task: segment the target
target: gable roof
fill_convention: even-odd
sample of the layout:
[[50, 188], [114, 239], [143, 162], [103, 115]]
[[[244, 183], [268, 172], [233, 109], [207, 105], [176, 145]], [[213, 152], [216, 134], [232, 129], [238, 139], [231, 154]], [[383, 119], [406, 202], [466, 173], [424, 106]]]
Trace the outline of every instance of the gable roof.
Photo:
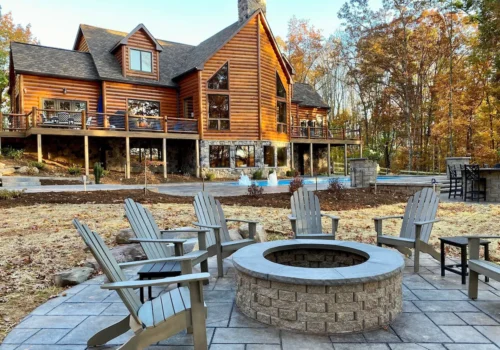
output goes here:
[[31, 44], [12, 42], [11, 47], [12, 63], [16, 72], [23, 73], [40, 74], [52, 76], [74, 78], [89, 80], [99, 80], [99, 76], [90, 53], [42, 46]]
[[162, 47], [157, 40], [152, 35], [145, 26], [142, 23], [137, 26], [126, 36], [115, 45], [110, 51], [113, 52], [120, 46], [123, 45], [127, 45], [128, 43], [128, 39], [138, 31], [143, 30], [150, 39], [155, 45], [157, 51], [162, 51], [163, 49]]
[[294, 83], [293, 87], [293, 91], [292, 102], [298, 103], [299, 106], [310, 107], [323, 108], [330, 109], [329, 105], [324, 102], [322, 98], [316, 90], [311, 85], [304, 83]]

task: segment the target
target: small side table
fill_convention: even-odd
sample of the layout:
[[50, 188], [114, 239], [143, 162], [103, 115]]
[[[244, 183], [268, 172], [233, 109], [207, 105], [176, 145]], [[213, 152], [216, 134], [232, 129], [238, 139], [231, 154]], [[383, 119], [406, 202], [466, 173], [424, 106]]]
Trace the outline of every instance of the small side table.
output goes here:
[[[144, 265], [138, 273], [139, 277], [139, 280], [148, 280], [161, 278], [172, 277], [181, 275], [181, 267], [179, 262], [166, 262], [160, 263], [148, 264]], [[143, 304], [144, 302], [144, 288], [140, 288], [140, 299]], [[152, 298], [152, 288], [148, 286], [148, 294], [150, 301]]]
[[[445, 270], [458, 274], [462, 276], [462, 284], [466, 284], [466, 276], [468, 276], [467, 267], [468, 269], [467, 260], [467, 255], [468, 239], [465, 237], [443, 237], [438, 239], [442, 242], [440, 242], [441, 256], [441, 276], [445, 276]], [[445, 265], [445, 244], [461, 248], [461, 263], [457, 264]], [[489, 246], [490, 242], [485, 240], [480, 240], [480, 245], [484, 246], [484, 256], [486, 261], [489, 261]], [[489, 278], [485, 276], [485, 282], [489, 282]]]

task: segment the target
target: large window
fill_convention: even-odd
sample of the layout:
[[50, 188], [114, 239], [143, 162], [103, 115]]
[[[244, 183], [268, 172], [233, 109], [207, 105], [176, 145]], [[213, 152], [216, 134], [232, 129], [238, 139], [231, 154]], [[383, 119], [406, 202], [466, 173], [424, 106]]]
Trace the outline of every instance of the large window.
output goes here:
[[152, 53], [148, 51], [143, 51], [134, 49], [130, 49], [130, 69], [133, 70], [147, 72], [152, 73]]
[[287, 166], [287, 148], [285, 147], [278, 147], [277, 150], [277, 155], [278, 165], [279, 167], [283, 167]]
[[87, 103], [84, 101], [65, 100], [53, 99], [44, 99], [43, 102], [43, 109], [49, 109], [63, 111], [73, 111], [77, 112], [86, 111], [87, 107]]
[[213, 168], [229, 168], [230, 166], [230, 147], [228, 146], [209, 146], [209, 153], [210, 167]]
[[208, 129], [224, 130], [228, 130], [230, 128], [229, 117], [229, 96], [227, 95], [209, 94], [208, 97], [209, 112], [209, 116]]
[[255, 147], [253, 146], [237, 146], [236, 149], [236, 156], [235, 161], [236, 167], [254, 167], [255, 165]]
[[282, 98], [286, 98], [286, 91], [284, 86], [280, 78], [278, 73], [276, 73], [276, 90], [277, 88], [276, 94], [277, 96]]
[[156, 101], [137, 100], [133, 99], [128, 99], [128, 108], [129, 114], [133, 115], [150, 116], [160, 116], [160, 103]]
[[194, 118], [193, 99], [192, 97], [187, 97], [189, 98], [185, 98], [183, 102], [183, 108], [184, 118]]
[[276, 89], [277, 103], [276, 108], [277, 118], [276, 116], [277, 122], [277, 133], [287, 133], [287, 110], [286, 91], [284, 86], [280, 78], [278, 73], [276, 71]]
[[208, 82], [208, 88], [212, 90], [228, 90], [229, 88], [228, 71], [228, 63], [225, 63], [215, 74]]
[[274, 167], [275, 165], [275, 148], [272, 146], [264, 146], [264, 165], [270, 167]]

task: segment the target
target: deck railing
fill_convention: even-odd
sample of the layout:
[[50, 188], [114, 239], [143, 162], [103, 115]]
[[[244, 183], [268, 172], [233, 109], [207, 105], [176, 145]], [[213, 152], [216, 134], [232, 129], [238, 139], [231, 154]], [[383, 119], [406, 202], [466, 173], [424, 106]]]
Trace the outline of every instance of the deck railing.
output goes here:
[[198, 133], [198, 120], [193, 118], [167, 118], [167, 124], [168, 132], [191, 133]]
[[327, 139], [350, 140], [360, 140], [360, 129], [336, 128], [332, 128], [328, 129], [324, 127], [314, 127], [292, 126], [291, 129], [291, 138], [308, 139]]
[[4, 114], [0, 112], [0, 131], [7, 132], [23, 132], [29, 129], [32, 125], [32, 111], [26, 114], [12, 113]]

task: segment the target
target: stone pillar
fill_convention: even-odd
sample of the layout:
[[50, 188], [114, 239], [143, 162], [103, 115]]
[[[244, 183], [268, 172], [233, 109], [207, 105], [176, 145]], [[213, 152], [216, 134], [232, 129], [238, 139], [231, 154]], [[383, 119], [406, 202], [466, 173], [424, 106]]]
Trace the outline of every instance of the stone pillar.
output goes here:
[[369, 187], [370, 182], [375, 183], [377, 175], [377, 163], [373, 161], [369, 160], [365, 158], [350, 159], [350, 171], [351, 187], [364, 188]]
[[449, 178], [449, 171], [448, 167], [451, 166], [455, 166], [457, 170], [457, 175], [461, 177], [460, 166], [461, 165], [469, 165], [470, 163], [471, 158], [469, 157], [447, 157], [446, 160], [446, 173], [448, 180]]

